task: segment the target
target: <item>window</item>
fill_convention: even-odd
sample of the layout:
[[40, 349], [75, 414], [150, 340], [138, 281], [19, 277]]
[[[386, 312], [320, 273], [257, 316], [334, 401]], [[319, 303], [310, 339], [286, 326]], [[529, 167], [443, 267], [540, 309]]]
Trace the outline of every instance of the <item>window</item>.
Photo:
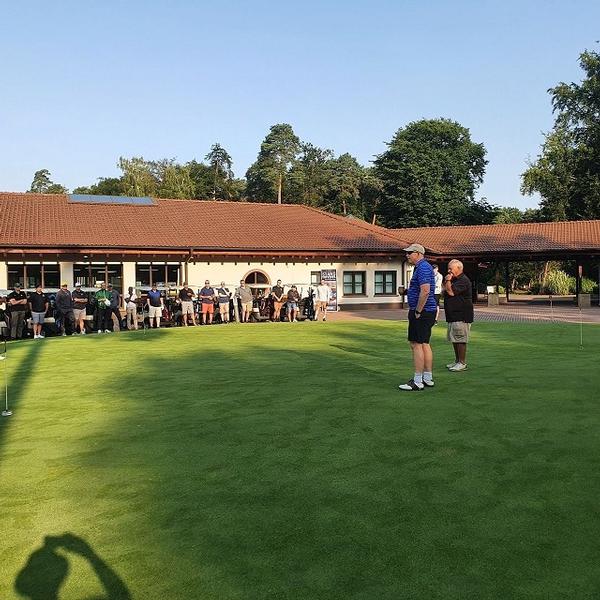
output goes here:
[[396, 271], [375, 271], [375, 295], [396, 295]]
[[39, 283], [45, 288], [59, 288], [59, 264], [8, 264], [8, 287], [12, 288], [18, 281], [24, 289], [35, 288]]
[[259, 271], [253, 271], [246, 275], [245, 279], [245, 283], [250, 285], [257, 284], [268, 284], [269, 282], [267, 276], [263, 273]]
[[165, 285], [173, 287], [180, 283], [180, 264], [168, 264], [164, 263], [144, 264], [138, 263], [136, 266], [136, 285], [140, 286], [149, 287], [155, 283], [161, 286]]
[[321, 271], [311, 271], [311, 286], [317, 286], [320, 284], [321, 278]]
[[122, 290], [122, 264], [118, 263], [74, 263], [73, 270], [74, 283], [81, 283], [83, 287], [97, 287], [100, 282], [110, 283], [118, 290]]
[[362, 271], [345, 271], [343, 274], [343, 288], [345, 296], [354, 295], [365, 295], [366, 286], [365, 288], [366, 278], [366, 272]]

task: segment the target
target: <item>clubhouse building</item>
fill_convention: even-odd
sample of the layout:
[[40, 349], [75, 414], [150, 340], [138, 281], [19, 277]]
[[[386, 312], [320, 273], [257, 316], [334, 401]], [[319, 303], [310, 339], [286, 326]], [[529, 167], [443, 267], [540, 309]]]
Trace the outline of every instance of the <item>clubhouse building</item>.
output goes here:
[[305, 291], [324, 277], [337, 292], [337, 307], [341, 309], [400, 306], [398, 288], [407, 286], [411, 271], [402, 249], [414, 241], [424, 245], [430, 257], [442, 265], [451, 258], [461, 258], [475, 282], [481, 267], [492, 263], [528, 260], [573, 260], [578, 263], [600, 257], [600, 221], [443, 227], [391, 230], [349, 217], [335, 215], [303, 205], [51, 194], [0, 193], [0, 290], [10, 289], [16, 282], [29, 289], [40, 283], [46, 288], [58, 288], [62, 282], [95, 288], [102, 280], [120, 289], [148, 287], [152, 284], [175, 287], [186, 281], [194, 288], [201, 287], [207, 278], [213, 285], [225, 281], [228, 286], [236, 286], [244, 279], [253, 289], [270, 288], [279, 278], [286, 286], [294, 284]]

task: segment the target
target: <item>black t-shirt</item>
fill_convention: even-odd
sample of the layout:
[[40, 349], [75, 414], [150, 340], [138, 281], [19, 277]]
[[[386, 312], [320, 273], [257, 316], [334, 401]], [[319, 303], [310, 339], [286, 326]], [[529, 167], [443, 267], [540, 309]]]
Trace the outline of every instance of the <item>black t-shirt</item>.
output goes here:
[[472, 323], [474, 319], [474, 315], [472, 299], [472, 284], [468, 277], [463, 273], [451, 281], [454, 296], [450, 296], [444, 289], [444, 305], [446, 322], [455, 322], [460, 321], [468, 323]]
[[284, 291], [283, 287], [277, 285], [272, 288], [272, 292], [277, 298], [281, 298], [284, 292]]
[[46, 313], [46, 304], [48, 303], [48, 299], [44, 293], [40, 294], [36, 292], [30, 294], [28, 300], [31, 305], [32, 312], [41, 313]]
[[179, 293], [179, 296], [180, 300], [185, 301], [192, 301], [194, 293], [192, 289], [190, 288], [182, 288]]
[[[76, 289], [71, 293], [73, 300], [73, 305], [75, 309], [82, 309], [86, 307], [88, 300], [88, 295], [86, 292]], [[85, 302], [79, 301], [75, 302], [76, 298], [78, 300], [85, 300]]]
[[23, 299], [27, 300], [27, 296], [25, 292], [21, 291], [18, 292], [14, 291], [7, 295], [7, 304], [10, 308], [10, 310], [14, 312], [27, 311], [27, 304], [18, 304], [14, 305], [10, 304], [10, 300], [13, 299], [17, 301], [23, 300]]

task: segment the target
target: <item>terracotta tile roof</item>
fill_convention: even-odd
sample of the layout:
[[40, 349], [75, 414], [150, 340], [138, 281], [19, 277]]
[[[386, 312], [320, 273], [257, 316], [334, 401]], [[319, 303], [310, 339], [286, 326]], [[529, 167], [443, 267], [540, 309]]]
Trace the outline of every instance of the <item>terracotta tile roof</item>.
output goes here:
[[385, 252], [400, 253], [405, 245], [391, 232], [356, 219], [350, 219], [300, 205], [235, 202], [158, 199], [150, 206], [103, 204], [86, 204], [70, 202], [67, 195], [59, 195], [0, 192], [0, 247], [59, 248], [80, 247], [89, 248], [181, 249], [240, 251], [245, 252], [259, 251], [288, 253], [317, 252]]
[[536, 253], [568, 251], [600, 251], [600, 220], [583, 221], [486, 225], [410, 228], [391, 230], [401, 239], [419, 243], [432, 253], [443, 255], [463, 255], [505, 253]]

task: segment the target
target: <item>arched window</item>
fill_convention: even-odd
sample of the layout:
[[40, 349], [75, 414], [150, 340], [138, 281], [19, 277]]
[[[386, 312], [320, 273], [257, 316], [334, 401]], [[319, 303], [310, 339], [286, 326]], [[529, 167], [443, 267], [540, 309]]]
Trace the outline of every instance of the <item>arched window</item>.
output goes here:
[[245, 276], [245, 282], [250, 286], [258, 284], [270, 284], [269, 279], [265, 273], [255, 270], [257, 271], [252, 271]]

